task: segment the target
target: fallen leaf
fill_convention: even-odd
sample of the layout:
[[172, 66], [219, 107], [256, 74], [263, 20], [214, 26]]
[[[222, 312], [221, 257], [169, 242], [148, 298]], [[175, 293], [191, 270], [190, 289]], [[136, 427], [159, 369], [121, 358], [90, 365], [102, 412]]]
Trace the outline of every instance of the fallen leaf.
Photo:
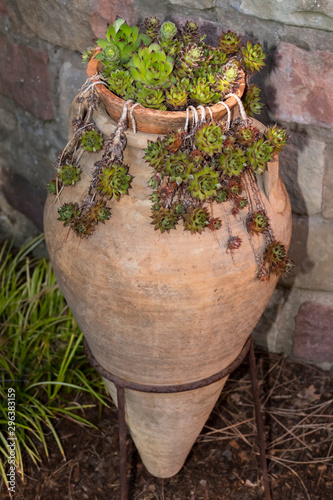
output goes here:
[[297, 394], [297, 397], [301, 399], [305, 400], [312, 403], [319, 400], [321, 396], [320, 394], [316, 393], [316, 389], [312, 383], [308, 388], [304, 389]]
[[231, 440], [230, 442], [229, 440], [229, 445], [236, 449], [239, 449], [239, 444], [235, 441], [237, 440]]

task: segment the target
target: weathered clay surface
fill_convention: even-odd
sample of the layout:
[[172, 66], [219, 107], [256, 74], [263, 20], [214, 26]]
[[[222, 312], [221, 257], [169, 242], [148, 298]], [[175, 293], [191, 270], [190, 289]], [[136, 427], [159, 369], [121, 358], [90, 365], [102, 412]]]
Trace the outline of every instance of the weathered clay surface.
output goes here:
[[[45, 236], [58, 282], [96, 358], [100, 364], [122, 378], [147, 384], [176, 384], [194, 381], [214, 374], [228, 365], [236, 358], [263, 311], [275, 287], [277, 279], [273, 277], [265, 283], [256, 280], [257, 269], [244, 224], [246, 214], [231, 220], [232, 232], [242, 237], [242, 248], [232, 256], [225, 251], [228, 235], [222, 206], [214, 206], [214, 216], [224, 220], [224, 227], [220, 231], [191, 235], [180, 227], [169, 234], [158, 234], [150, 223], [150, 190], [146, 185], [152, 171], [142, 158], [148, 140], [154, 140], [156, 135], [128, 132], [128, 143], [124, 157], [134, 178], [129, 196], [122, 197], [119, 202], [110, 202], [113, 217], [104, 225], [99, 226], [91, 238], [80, 240], [57, 220], [57, 208], [65, 202], [81, 200], [87, 188], [93, 164], [101, 155], [84, 154], [81, 161], [82, 179], [75, 188], [65, 188], [58, 203], [51, 196], [47, 201], [45, 213]], [[222, 381], [212, 386], [178, 395], [155, 395], [126, 391], [126, 405], [127, 419], [133, 438], [148, 469], [157, 476], [166, 477], [173, 475], [180, 469], [193, 443], [209, 415], [223, 385]], [[291, 232], [290, 203], [285, 189], [278, 175], [278, 161], [271, 163], [261, 182], [263, 200], [277, 238], [288, 246]], [[97, 126], [108, 137], [114, 129], [114, 124], [101, 107], [94, 117]], [[254, 243], [262, 254], [264, 246], [263, 238], [259, 237]]]

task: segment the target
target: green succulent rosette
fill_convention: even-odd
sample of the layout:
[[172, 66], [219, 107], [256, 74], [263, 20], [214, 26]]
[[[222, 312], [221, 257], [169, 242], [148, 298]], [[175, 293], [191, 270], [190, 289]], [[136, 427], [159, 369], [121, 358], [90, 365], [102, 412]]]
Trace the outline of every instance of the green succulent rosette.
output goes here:
[[64, 186], [74, 186], [80, 179], [80, 175], [81, 171], [79, 167], [71, 164], [67, 164], [62, 166], [59, 168], [58, 173], [59, 178]]
[[208, 165], [200, 171], [193, 174], [193, 179], [189, 186], [189, 190], [192, 196], [202, 201], [211, 198], [215, 197], [217, 192], [217, 188], [220, 187], [219, 182], [219, 173], [210, 169]]
[[164, 100], [164, 95], [161, 89], [142, 88], [138, 91], [137, 96], [137, 101], [145, 107], [148, 108], [155, 109], [166, 110], [166, 106], [163, 104]]
[[253, 47], [252, 42], [248, 41], [246, 47], [241, 48], [243, 59], [243, 63], [247, 69], [251, 72], [259, 71], [265, 65], [264, 61], [265, 57], [261, 44], [255, 44]]
[[113, 197], [118, 200], [122, 194], [128, 194], [132, 178], [128, 173], [129, 168], [122, 164], [118, 163], [114, 163], [111, 167], [104, 167], [101, 173], [98, 177], [98, 182], [97, 189], [101, 195], [105, 196], [110, 199]]
[[214, 81], [210, 81], [208, 74], [207, 77], [200, 77], [194, 80], [192, 89], [189, 94], [191, 99], [200, 105], [208, 105], [213, 104], [217, 102], [221, 99], [221, 94], [217, 93], [213, 86]]
[[197, 207], [191, 207], [188, 213], [184, 217], [184, 229], [189, 231], [193, 234], [194, 233], [201, 233], [204, 228], [208, 225], [209, 218], [209, 214], [207, 208]]
[[145, 154], [144, 158], [151, 166], [153, 168], [157, 171], [162, 171], [165, 161], [165, 157], [168, 153], [168, 151], [165, 147], [163, 142], [159, 138], [155, 142], [148, 140], [148, 146], [144, 149]]
[[246, 158], [241, 149], [235, 148], [230, 152], [225, 154], [221, 154], [219, 161], [220, 167], [226, 176], [232, 177], [234, 176], [236, 177], [240, 176], [243, 170], [246, 165]]
[[153, 219], [151, 224], [154, 225], [154, 230], [160, 230], [161, 233], [168, 232], [172, 229], [175, 229], [178, 220], [178, 216], [174, 213], [173, 209], [163, 208], [158, 211], [154, 211], [151, 218]]
[[129, 63], [129, 70], [132, 77], [139, 84], [155, 89], [164, 87], [170, 84], [172, 69], [173, 71], [174, 61], [172, 57], [167, 56], [159, 44], [154, 43], [147, 47], [141, 47], [137, 53], [133, 53], [132, 57]]
[[224, 141], [226, 137], [223, 133], [221, 127], [214, 122], [209, 123], [204, 123], [199, 129], [196, 134], [195, 139], [195, 144], [201, 152], [208, 154], [211, 158], [214, 154], [219, 153], [222, 149]]
[[91, 131], [84, 132], [81, 137], [81, 145], [85, 151], [93, 152], [97, 152], [98, 151], [102, 148], [103, 144], [103, 136], [95, 130], [91, 130]]
[[273, 148], [269, 142], [264, 140], [264, 138], [261, 138], [253, 143], [251, 146], [249, 146], [246, 153], [248, 165], [250, 166], [252, 170], [259, 174], [261, 174], [266, 170], [266, 166], [267, 162], [272, 161], [273, 157]]
[[146, 34], [139, 34], [139, 26], [134, 26], [130, 27], [123, 18], [117, 18], [113, 25], [109, 25], [106, 34], [106, 39], [98, 38], [97, 43], [102, 49], [102, 51], [94, 57], [99, 60], [100, 60], [109, 67], [114, 68], [121, 64], [127, 64], [133, 53], [137, 51], [141, 44], [147, 45], [151, 42], [151, 38]]
[[58, 213], [59, 215], [58, 220], [62, 221], [64, 223], [64, 227], [72, 223], [75, 219], [79, 217], [81, 212], [77, 203], [65, 203], [58, 209]]
[[193, 164], [189, 161], [188, 155], [182, 152], [178, 151], [178, 152], [170, 154], [166, 159], [164, 171], [169, 177], [170, 182], [176, 182], [179, 186], [182, 182], [186, 182], [190, 179], [193, 168]]

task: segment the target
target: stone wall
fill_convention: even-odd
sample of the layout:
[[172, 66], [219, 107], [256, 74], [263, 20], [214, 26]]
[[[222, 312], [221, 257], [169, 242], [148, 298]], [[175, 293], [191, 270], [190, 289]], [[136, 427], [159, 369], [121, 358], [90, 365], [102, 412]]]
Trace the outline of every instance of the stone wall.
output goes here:
[[117, 14], [125, 17], [129, 23], [139, 22], [148, 15], [179, 21], [189, 18], [197, 20], [208, 35], [208, 41], [214, 43], [222, 30], [231, 29], [262, 43], [268, 56], [267, 65], [257, 78], [267, 107], [259, 118], [266, 123], [277, 123], [288, 128], [290, 135], [289, 145], [281, 155], [281, 174], [289, 192], [294, 214], [294, 224], [291, 255], [296, 264], [295, 276], [290, 280], [281, 281], [255, 332], [257, 343], [279, 352], [329, 367], [333, 360], [333, 336], [332, 325], [333, 303], [333, 144], [332, 136], [333, 100], [330, 90], [333, 74], [333, 5], [329, 0], [124, 0], [0, 0], [0, 239], [11, 236], [19, 245], [42, 229], [42, 209], [45, 197], [45, 185], [53, 173], [52, 165], [56, 154], [66, 143], [67, 114], [71, 100], [85, 80], [85, 71], [79, 53], [91, 45], [94, 37], [103, 35], [108, 22], [113, 22]]

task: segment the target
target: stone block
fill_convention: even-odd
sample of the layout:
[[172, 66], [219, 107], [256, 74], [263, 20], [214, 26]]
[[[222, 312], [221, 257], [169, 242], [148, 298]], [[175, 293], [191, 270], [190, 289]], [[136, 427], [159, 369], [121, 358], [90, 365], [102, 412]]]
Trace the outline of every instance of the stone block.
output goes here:
[[126, 20], [126, 22], [130, 25], [134, 24], [135, 20], [135, 15], [134, 11], [135, 7], [135, 0], [116, 0], [111, 2], [108, 0], [98, 0], [98, 4], [97, 8], [91, 17], [90, 20], [91, 29], [97, 37], [104, 37], [108, 24], [113, 24], [117, 16], [119, 16]]
[[[272, 352], [280, 353], [284, 353], [288, 356], [299, 355], [294, 353], [294, 333], [297, 328], [297, 322], [300, 309], [302, 304], [311, 303], [317, 304], [317, 313], [321, 307], [326, 313], [332, 309], [333, 299], [333, 293], [309, 290], [304, 290], [296, 288], [288, 289], [278, 287], [274, 292], [272, 297], [262, 317], [258, 323], [253, 333], [256, 345], [259, 345]], [[332, 350], [328, 360], [318, 356], [314, 350], [312, 355], [308, 350], [309, 357], [305, 358], [308, 361], [315, 362], [325, 369], [329, 369], [333, 363]], [[332, 344], [332, 325], [330, 333], [326, 317], [324, 330], [329, 339], [326, 336], [326, 348], [329, 349]], [[318, 351], [323, 352], [324, 346], [317, 346]], [[313, 320], [310, 325], [314, 325]]]
[[33, 35], [50, 42], [50, 43], [74, 50], [83, 51], [90, 44], [94, 35], [90, 26], [89, 20], [94, 11], [96, 2], [89, 0], [54, 0], [50, 1], [40, 0], [11, 0], [7, 4], [8, 12], [11, 23], [14, 29], [20, 33], [24, 33], [25, 36]]
[[54, 113], [52, 99], [52, 91], [48, 65], [49, 59], [46, 52], [36, 50], [26, 46], [13, 44], [6, 37], [0, 37], [0, 44], [2, 48], [0, 55], [0, 63], [1, 67], [0, 80], [0, 92], [14, 100], [28, 111], [37, 117], [46, 120], [50, 120], [54, 118]]
[[290, 43], [280, 42], [275, 55], [275, 64], [270, 76], [269, 87], [269, 106], [276, 119], [284, 121], [329, 128], [333, 127], [333, 95], [331, 89], [333, 74], [333, 52], [327, 51], [308, 51], [301, 49]]
[[285, 148], [279, 155], [281, 176], [287, 188], [290, 198], [293, 212], [303, 215], [303, 214], [312, 215], [321, 213], [322, 205], [323, 180], [325, 167], [325, 157], [324, 153], [325, 147], [325, 143], [298, 133], [292, 133]]
[[34, 186], [25, 178], [18, 174], [13, 172], [9, 169], [1, 168], [0, 173], [1, 188], [7, 202], [12, 208], [21, 213], [27, 218], [41, 231], [43, 230], [43, 210], [47, 192], [45, 188], [43, 189]]
[[322, 213], [325, 218], [333, 219], [333, 174], [332, 176], [333, 170], [333, 145], [327, 145], [325, 152], [325, 169], [323, 185], [323, 198]]
[[294, 336], [293, 352], [294, 356], [302, 358], [306, 360], [318, 362], [328, 362], [333, 363], [333, 306], [325, 306], [319, 303], [307, 301], [301, 304], [297, 315]]
[[294, 286], [305, 289], [326, 291], [333, 292], [333, 269], [332, 265], [333, 259], [333, 221], [327, 220], [320, 217], [304, 217], [295, 215], [293, 218], [293, 226], [291, 243], [289, 253], [296, 266], [294, 270], [294, 275], [293, 282]]
[[80, 69], [74, 67], [72, 63], [67, 61], [61, 66], [60, 73], [60, 113], [64, 116], [67, 121], [69, 111], [72, 101], [86, 80], [87, 78], [86, 72], [84, 68]]
[[237, 10], [245, 14], [272, 21], [294, 26], [298, 26], [323, 30], [333, 31], [333, 6], [332, 2], [325, 0], [320, 1], [306, 0], [231, 0], [231, 5]]
[[218, 2], [218, 0], [169, 0], [169, 4], [176, 5], [193, 9], [203, 10], [207, 9], [214, 8]]
[[7, 15], [7, 11], [6, 2], [5, 0], [0, 0], [0, 15]]
[[38, 235], [40, 231], [36, 227], [27, 217], [12, 207], [7, 201], [3, 193], [0, 188], [0, 241], [2, 242], [6, 240], [13, 241], [15, 247], [20, 247], [34, 237]]

